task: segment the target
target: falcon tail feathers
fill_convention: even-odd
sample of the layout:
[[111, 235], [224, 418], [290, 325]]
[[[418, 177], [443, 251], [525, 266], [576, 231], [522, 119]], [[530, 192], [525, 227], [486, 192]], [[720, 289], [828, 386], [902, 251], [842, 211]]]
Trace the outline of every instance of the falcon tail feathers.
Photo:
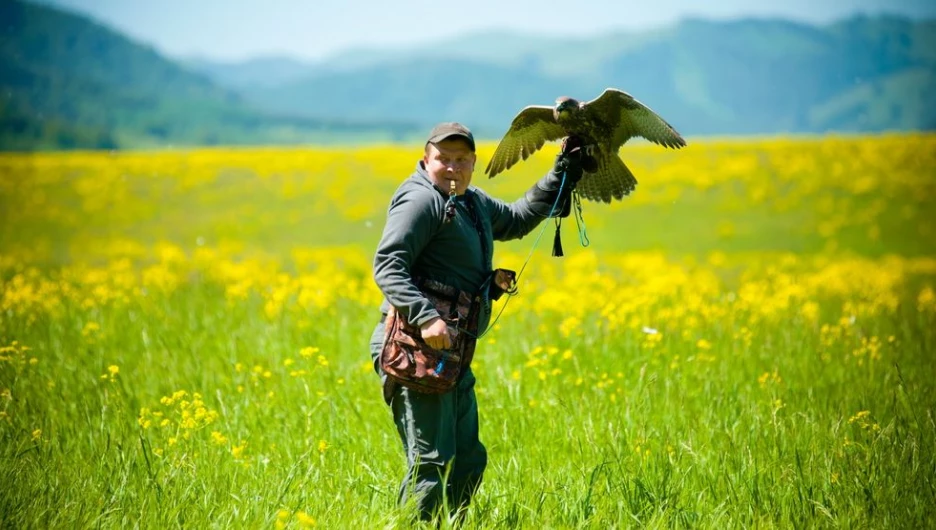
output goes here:
[[590, 200], [609, 203], [614, 199], [620, 199], [634, 191], [637, 181], [633, 174], [616, 153], [603, 154], [598, 162], [598, 170], [593, 173], [586, 173], [578, 184], [576, 188], [583, 197]]

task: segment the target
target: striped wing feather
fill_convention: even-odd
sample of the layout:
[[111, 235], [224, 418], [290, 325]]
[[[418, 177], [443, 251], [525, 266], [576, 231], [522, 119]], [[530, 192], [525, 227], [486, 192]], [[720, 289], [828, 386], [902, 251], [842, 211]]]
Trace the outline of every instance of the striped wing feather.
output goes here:
[[612, 145], [614, 152], [631, 138], [639, 136], [663, 146], [677, 149], [686, 145], [685, 141], [675, 129], [652, 110], [625, 92], [612, 88], [608, 88], [596, 99], [586, 103], [585, 110], [601, 119], [613, 122], [617, 117], [617, 123], [613, 130], [613, 141]]
[[498, 145], [485, 171], [491, 177], [510, 168], [521, 160], [525, 160], [539, 149], [548, 141], [552, 141], [566, 136], [564, 129], [555, 121], [552, 108], [544, 106], [527, 106], [515, 117], [509, 129]]

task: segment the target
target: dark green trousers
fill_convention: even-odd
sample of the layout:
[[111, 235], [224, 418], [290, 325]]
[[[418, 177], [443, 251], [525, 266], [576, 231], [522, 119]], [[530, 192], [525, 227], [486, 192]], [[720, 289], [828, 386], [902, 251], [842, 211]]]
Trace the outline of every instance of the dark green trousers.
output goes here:
[[[480, 442], [477, 401], [474, 389], [475, 377], [469, 368], [464, 374], [455, 390], [442, 395], [424, 394], [398, 386], [393, 392], [390, 406], [406, 457], [407, 470], [400, 488], [399, 501], [402, 506], [412, 500], [417, 507], [421, 518], [428, 519], [444, 506], [448, 506], [450, 514], [467, 506], [481, 482], [487, 462], [487, 454], [484, 445]], [[371, 352], [377, 369], [376, 359], [382, 343], [383, 327], [380, 323], [375, 331], [371, 341]]]

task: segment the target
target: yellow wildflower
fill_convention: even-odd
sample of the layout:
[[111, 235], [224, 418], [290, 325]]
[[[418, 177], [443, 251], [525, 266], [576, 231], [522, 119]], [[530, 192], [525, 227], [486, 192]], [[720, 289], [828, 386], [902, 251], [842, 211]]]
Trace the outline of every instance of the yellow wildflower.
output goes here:
[[312, 527], [316, 525], [315, 519], [310, 516], [303, 511], [301, 511], [296, 513], [296, 517], [298, 522], [301, 527]]
[[87, 322], [84, 326], [81, 332], [81, 335], [86, 338], [90, 337], [94, 334], [100, 330], [100, 325], [96, 322]]
[[238, 460], [245, 458], [245, 451], [247, 446], [247, 442], [242, 440], [238, 445], [231, 448], [231, 452], [234, 458]]
[[286, 528], [287, 523], [290, 516], [290, 512], [286, 510], [280, 510], [277, 515], [275, 523], [275, 529], [282, 530]]
[[851, 423], [859, 422], [870, 415], [870, 412], [867, 410], [862, 410], [850, 417], [848, 421], [851, 425]]

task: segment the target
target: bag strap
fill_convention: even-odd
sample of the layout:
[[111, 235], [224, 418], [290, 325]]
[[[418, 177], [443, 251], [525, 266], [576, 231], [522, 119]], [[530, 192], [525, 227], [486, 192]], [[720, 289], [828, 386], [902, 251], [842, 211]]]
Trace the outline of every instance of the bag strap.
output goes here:
[[485, 235], [483, 223], [478, 213], [475, 203], [476, 197], [474, 192], [465, 193], [466, 204], [470, 219], [478, 235], [480, 244], [482, 251], [482, 267], [487, 273], [490, 254], [490, 250]]

